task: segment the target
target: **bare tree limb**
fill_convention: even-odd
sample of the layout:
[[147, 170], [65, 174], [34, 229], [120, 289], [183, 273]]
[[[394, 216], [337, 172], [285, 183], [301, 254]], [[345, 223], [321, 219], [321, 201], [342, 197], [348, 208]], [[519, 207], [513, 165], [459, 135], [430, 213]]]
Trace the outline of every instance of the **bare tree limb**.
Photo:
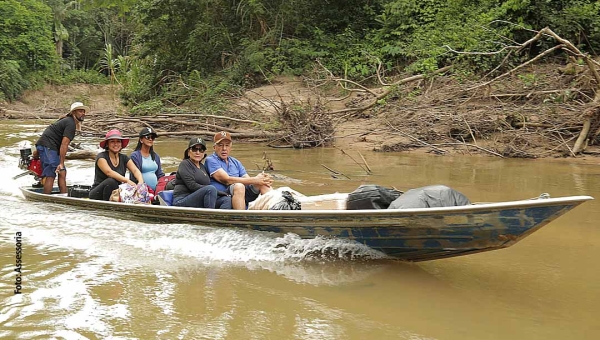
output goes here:
[[565, 46], [561, 45], [557, 45], [547, 50], [533, 58], [522, 64], [497, 77], [489, 81], [477, 85], [470, 88], [466, 89], [466, 91], [471, 91], [490, 84], [517, 71], [518, 70], [544, 57], [545, 56], [550, 54], [556, 50]]
[[402, 135], [408, 137], [413, 140], [420, 143], [421, 144], [432, 148], [437, 152], [441, 154], [447, 153], [446, 152], [446, 151], [442, 149], [440, 149], [433, 145], [423, 141], [415, 137], [401, 131], [393, 126], [388, 122], [386, 122], [393, 130]]
[[502, 158], [504, 158], [504, 156], [498, 153], [488, 149], [481, 147], [477, 145], [466, 143], [440, 143], [438, 144], [429, 144], [432, 146], [443, 146], [458, 145], [462, 145], [475, 148], [486, 152], [499, 157]]

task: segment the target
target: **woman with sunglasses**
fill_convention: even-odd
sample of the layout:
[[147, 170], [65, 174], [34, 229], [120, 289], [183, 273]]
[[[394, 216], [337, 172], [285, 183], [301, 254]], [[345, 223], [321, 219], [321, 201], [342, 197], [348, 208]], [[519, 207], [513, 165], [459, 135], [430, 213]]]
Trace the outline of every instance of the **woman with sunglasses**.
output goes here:
[[225, 193], [217, 191], [216, 187], [210, 184], [210, 178], [202, 162], [206, 156], [206, 145], [202, 138], [197, 137], [190, 140], [188, 146], [184, 152], [184, 159], [180, 164], [176, 173], [175, 186], [173, 193], [173, 205], [183, 207], [208, 208], [231, 209], [231, 197]]
[[[138, 142], [130, 157], [136, 166], [141, 172], [145, 183], [154, 191], [158, 182], [158, 179], [165, 176], [161, 166], [161, 160], [158, 154], [153, 150], [154, 140], [158, 137], [156, 132], [152, 128], [146, 127], [140, 130]], [[131, 173], [130, 178], [133, 182], [137, 182]]]

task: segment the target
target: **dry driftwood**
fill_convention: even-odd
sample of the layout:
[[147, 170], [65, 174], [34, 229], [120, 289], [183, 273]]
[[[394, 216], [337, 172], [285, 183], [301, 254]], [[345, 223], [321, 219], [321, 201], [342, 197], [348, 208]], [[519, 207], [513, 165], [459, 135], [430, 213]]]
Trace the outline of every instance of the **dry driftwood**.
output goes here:
[[[475, 90], [489, 85], [498, 80], [516, 72], [520, 69], [546, 56], [551, 54], [557, 50], [561, 49], [570, 54], [583, 59], [596, 82], [597, 86], [595, 90], [595, 95], [592, 101], [595, 107], [600, 106], [600, 76], [597, 69], [600, 65], [588, 55], [582, 52], [569, 41], [561, 37], [547, 27], [537, 32], [534, 37], [520, 45], [511, 47], [520, 50], [524, 49], [545, 37], [551, 37], [556, 40], [559, 44], [543, 52], [531, 59], [495, 78], [467, 89], [467, 91]], [[594, 114], [594, 110], [599, 111], [593, 108], [584, 113], [585, 119], [583, 123], [578, 137], [572, 149], [568, 149], [572, 155], [580, 154], [587, 146], [589, 142], [599, 134], [596, 133], [590, 134], [590, 127], [595, 124], [596, 125], [600, 124], [600, 114]]]
[[66, 113], [50, 112], [32, 112], [3, 109], [0, 108], [0, 114], [6, 119], [56, 119], [62, 116], [66, 115]]
[[[367, 103], [361, 106], [328, 112], [332, 115], [336, 115], [342, 113], [358, 113], [369, 109], [376, 105], [378, 101], [388, 96], [393, 91], [396, 86], [402, 85], [411, 82], [425, 79], [426, 75], [422, 74], [416, 75], [402, 79], [390, 84], [381, 83], [385, 88], [379, 93], [375, 90], [369, 89], [350, 80], [333, 76], [333, 74], [328, 69], [321, 65], [331, 76], [330, 80], [339, 84], [343, 84], [347, 83], [355, 85], [359, 87], [358, 91], [362, 91], [367, 92], [375, 97]], [[429, 76], [444, 73], [452, 68], [452, 66], [446, 66], [430, 73]], [[351, 92], [357, 90], [353, 89], [350, 89], [343, 85], [341, 87]]]
[[75, 159], [79, 160], [84, 159], [88, 159], [95, 160], [96, 156], [97, 156], [97, 152], [89, 150], [74, 150], [76, 151], [71, 151], [66, 153], [66, 159], [75, 160]]
[[[244, 139], [263, 139], [277, 138], [281, 134], [264, 131], [237, 131], [235, 132], [231, 132], [231, 135], [234, 140], [237, 138]], [[200, 130], [190, 130], [188, 131], [170, 131], [158, 132], [163, 136], [208, 136], [211, 140], [214, 135], [216, 131]]]
[[[541, 39], [550, 37], [557, 41], [557, 45], [490, 80], [468, 86], [466, 90], [454, 92], [458, 98], [468, 96], [461, 104], [455, 105], [456, 99], [449, 96], [445, 98], [436, 97], [434, 106], [440, 107], [443, 102], [447, 113], [459, 112], [462, 105], [469, 114], [456, 114], [465, 126], [466, 135], [476, 143], [476, 136], [494, 133], [501, 131], [507, 137], [502, 142], [506, 147], [504, 151], [481, 149], [476, 145], [466, 144], [461, 135], [457, 139], [463, 141], [463, 145], [477, 148], [482, 151], [499, 156], [536, 157], [535, 153], [524, 151], [547, 144], [549, 150], [540, 152], [539, 156], [564, 149], [563, 155], [573, 156], [584, 151], [600, 134], [600, 77], [598, 73], [599, 63], [576, 48], [573, 44], [557, 35], [548, 28], [536, 32], [534, 37], [522, 44], [506, 47], [518, 51], [526, 49]], [[562, 88], [560, 78], [549, 84], [560, 88], [517, 88], [509, 79], [522, 71], [526, 77], [531, 70], [526, 70], [535, 62], [554, 53], [558, 50], [565, 51], [568, 57], [573, 60], [574, 73], [558, 70], [557, 74], [563, 73], [564, 85], [571, 86]], [[412, 136], [409, 129], [401, 128], [405, 135], [423, 145], [450, 145], [454, 143], [427, 143], [426, 139], [419, 136], [437, 128], [429, 122], [443, 122], [449, 120], [448, 115], [433, 108], [428, 116], [416, 117], [411, 112], [412, 103], [401, 102], [397, 104], [407, 115], [396, 120], [396, 127], [414, 125]], [[498, 105], [490, 105], [486, 113], [490, 117], [488, 126], [484, 125], [485, 117], [475, 118], [471, 107], [476, 106], [469, 103], [486, 102], [488, 98], [498, 98]], [[491, 94], [494, 83], [500, 83], [496, 87], [505, 90], [503, 94]], [[536, 102], [532, 111], [521, 103], [529, 101]], [[585, 62], [587, 69], [580, 67], [573, 55]], [[515, 110], [515, 105], [517, 112], [530, 112], [529, 116], [521, 113], [507, 115], [505, 112]], [[572, 149], [568, 143], [574, 141], [573, 132], [577, 132], [579, 136]], [[558, 112], [550, 103], [558, 98]], [[431, 104], [421, 102], [421, 106], [427, 106]], [[570, 74], [575, 74], [575, 79], [569, 78]], [[519, 91], [505, 91], [512, 88]], [[533, 116], [536, 120], [528, 121]], [[583, 116], [577, 113], [584, 111]], [[412, 112], [423, 111], [418, 109]]]

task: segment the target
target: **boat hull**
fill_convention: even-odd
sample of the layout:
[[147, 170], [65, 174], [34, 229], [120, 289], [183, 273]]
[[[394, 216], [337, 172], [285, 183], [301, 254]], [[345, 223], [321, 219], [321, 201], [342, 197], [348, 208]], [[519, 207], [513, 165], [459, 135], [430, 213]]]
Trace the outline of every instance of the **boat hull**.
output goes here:
[[483, 204], [455, 207], [391, 210], [244, 210], [246, 211], [175, 207], [100, 201], [56, 195], [44, 195], [38, 188], [24, 187], [20, 189], [27, 200], [66, 205], [87, 209], [113, 211], [124, 217], [133, 216], [150, 217], [150, 221], [157, 221], [198, 224], [212, 227], [239, 228], [283, 234], [294, 233], [303, 238], [332, 237], [352, 240], [384, 253], [389, 256], [408, 261], [425, 261], [505, 248], [512, 245], [582, 203], [593, 198], [589, 196], [577, 196]]

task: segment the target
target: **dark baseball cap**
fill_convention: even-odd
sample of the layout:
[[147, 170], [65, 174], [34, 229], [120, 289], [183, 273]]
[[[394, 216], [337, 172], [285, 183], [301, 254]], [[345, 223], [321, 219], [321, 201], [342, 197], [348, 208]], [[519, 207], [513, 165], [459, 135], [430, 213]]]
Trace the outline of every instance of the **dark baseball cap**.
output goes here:
[[188, 144], [188, 149], [196, 145], [202, 145], [206, 150], [206, 145], [203, 139], [199, 137], [191, 138]]
[[159, 137], [158, 136], [156, 132], [153, 128], [147, 127], [145, 127], [140, 131], [139, 136], [140, 137], [142, 137], [148, 135], [154, 135], [155, 137]]

